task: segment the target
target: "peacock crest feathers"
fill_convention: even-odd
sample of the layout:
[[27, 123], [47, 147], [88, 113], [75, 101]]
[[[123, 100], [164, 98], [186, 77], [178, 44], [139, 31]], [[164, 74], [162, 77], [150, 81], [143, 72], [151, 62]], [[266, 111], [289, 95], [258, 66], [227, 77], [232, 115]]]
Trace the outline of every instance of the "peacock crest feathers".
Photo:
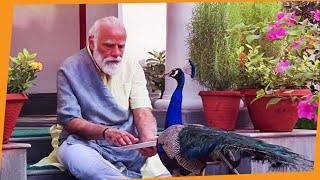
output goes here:
[[183, 67], [183, 72], [186, 74], [190, 75], [192, 79], [194, 79], [196, 71], [195, 65], [193, 63], [191, 59], [189, 59], [187, 64]]

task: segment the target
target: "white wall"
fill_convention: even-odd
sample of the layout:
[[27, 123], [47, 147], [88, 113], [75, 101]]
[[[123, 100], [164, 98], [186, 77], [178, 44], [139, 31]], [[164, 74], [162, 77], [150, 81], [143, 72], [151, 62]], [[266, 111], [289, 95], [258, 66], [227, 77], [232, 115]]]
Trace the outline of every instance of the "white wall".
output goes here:
[[161, 51], [166, 49], [166, 3], [134, 3], [130, 4], [122, 4], [123, 21], [126, 27], [127, 33], [127, 39], [125, 53], [125, 57], [132, 58], [137, 60], [146, 59], [150, 57], [150, 56], [147, 52], [152, 50]]
[[[56, 71], [63, 60], [79, 50], [80, 43], [79, 30], [79, 4], [74, 5], [16, 5], [14, 8], [12, 31], [11, 50], [11, 56], [16, 56], [17, 52], [21, 51], [23, 48], [27, 48], [30, 52], [34, 52], [38, 53], [38, 61], [42, 62], [44, 66], [44, 70], [38, 74], [38, 78], [34, 81], [37, 85], [26, 91], [29, 93], [56, 93]], [[87, 5], [87, 29], [89, 29], [95, 19], [96, 19], [110, 15], [118, 16], [117, 4], [105, 4], [103, 5]]]
[[[17, 52], [21, 51], [23, 48], [27, 48], [31, 53], [38, 52], [38, 61], [42, 62], [44, 66], [44, 70], [38, 74], [38, 78], [34, 81], [37, 85], [26, 91], [29, 93], [56, 93], [56, 71], [63, 60], [79, 50], [80, 39], [79, 36], [79, 4], [74, 5], [16, 5], [14, 8], [13, 22], [12, 27], [11, 56], [16, 56]], [[124, 22], [127, 29], [128, 36], [125, 56], [139, 60], [150, 57], [147, 52], [153, 50], [161, 51], [165, 49], [166, 43], [166, 3], [145, 3], [141, 4], [135, 3], [133, 4], [91, 4], [86, 6], [87, 33], [95, 20], [99, 18], [112, 15], [115, 16], [121, 16], [121, 11], [123, 11]]]
[[101, 18], [109, 16], [113, 16], [118, 17], [118, 4], [87, 4], [86, 7], [86, 26], [87, 26], [86, 30], [87, 36], [89, 31], [90, 28], [96, 20]]
[[34, 82], [38, 85], [31, 88], [26, 92], [31, 93], [49, 93], [56, 92], [56, 72], [60, 63], [67, 57], [79, 50], [79, 10], [78, 5], [16, 5], [14, 8], [12, 31], [11, 50], [11, 56], [15, 56], [17, 52], [22, 50], [23, 48], [27, 48], [31, 53], [35, 52], [39, 54], [37, 60], [44, 64], [44, 70], [38, 74], [38, 78]]

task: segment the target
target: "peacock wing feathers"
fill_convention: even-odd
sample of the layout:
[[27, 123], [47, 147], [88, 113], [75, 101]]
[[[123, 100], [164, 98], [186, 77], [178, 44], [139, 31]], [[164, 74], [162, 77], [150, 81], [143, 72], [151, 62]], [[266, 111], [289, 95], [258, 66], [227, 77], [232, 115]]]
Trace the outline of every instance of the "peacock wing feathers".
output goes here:
[[162, 147], [166, 153], [169, 158], [172, 159], [177, 155], [180, 153], [180, 145], [178, 133], [185, 127], [182, 125], [174, 125], [176, 126], [171, 126], [169, 127], [159, 135], [158, 140], [158, 144], [162, 145]]
[[313, 167], [313, 161], [308, 160], [302, 156], [296, 153], [292, 152], [287, 148], [281, 146], [269, 144], [261, 140], [255, 139], [250, 137], [212, 128], [201, 126], [203, 127], [198, 126], [188, 125], [183, 128], [179, 133], [180, 149], [180, 154], [185, 158], [190, 160], [194, 159], [198, 159], [207, 158], [208, 161], [212, 160], [219, 159], [219, 152], [228, 157], [228, 152], [232, 152], [236, 157], [245, 158], [249, 158], [253, 160], [261, 163], [265, 163], [267, 162], [271, 164], [271, 168], [293, 168], [297, 170], [303, 169], [307, 169]]
[[[164, 150], [167, 157], [174, 160], [184, 169], [190, 172], [196, 173], [199, 174], [205, 167], [206, 163], [201, 161], [197, 159], [188, 159], [181, 155], [180, 150], [181, 149], [180, 144], [179, 135], [182, 129], [183, 129], [187, 126], [181, 125], [175, 125], [169, 127], [159, 135], [158, 140], [158, 147], [160, 144]], [[164, 162], [168, 161], [164, 155], [163, 159], [160, 155], [160, 157], [163, 163]]]

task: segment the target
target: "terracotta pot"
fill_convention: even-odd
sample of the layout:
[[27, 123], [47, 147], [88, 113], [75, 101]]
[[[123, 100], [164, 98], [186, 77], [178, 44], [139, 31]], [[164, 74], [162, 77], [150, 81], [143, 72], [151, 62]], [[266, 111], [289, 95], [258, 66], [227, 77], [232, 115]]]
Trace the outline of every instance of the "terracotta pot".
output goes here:
[[6, 103], [5, 116], [4, 125], [3, 144], [4, 144], [8, 143], [12, 133], [16, 124], [17, 119], [20, 113], [20, 112], [25, 100], [29, 99], [28, 98], [26, 94], [20, 93], [22, 94], [7, 94], [6, 99]]
[[225, 130], [233, 130], [235, 129], [236, 121], [238, 117], [239, 108], [240, 104], [240, 99], [244, 96], [238, 91], [200, 91], [199, 94], [201, 96], [203, 104], [204, 113], [207, 120], [209, 126]]
[[290, 94], [284, 92], [289, 90], [285, 90], [278, 93], [278, 96], [274, 95], [269, 95], [271, 96], [261, 98], [253, 102], [252, 102], [256, 97], [257, 89], [248, 89], [244, 91], [246, 104], [247, 104], [249, 114], [253, 125], [255, 129], [265, 132], [290, 132], [293, 130], [298, 119], [298, 105], [299, 101], [297, 99], [293, 102], [290, 98], [282, 100], [276, 104], [270, 105], [267, 109], [266, 106], [271, 98], [275, 98], [280, 96], [285, 97], [289, 97], [293, 96], [302, 97], [307, 95], [311, 95], [311, 91], [308, 89], [303, 89], [295, 90]]

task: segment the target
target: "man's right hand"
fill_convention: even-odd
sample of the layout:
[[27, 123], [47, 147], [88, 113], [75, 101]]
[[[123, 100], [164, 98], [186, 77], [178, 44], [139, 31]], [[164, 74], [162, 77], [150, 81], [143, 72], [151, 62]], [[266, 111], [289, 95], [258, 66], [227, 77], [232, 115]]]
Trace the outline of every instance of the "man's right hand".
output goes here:
[[131, 134], [125, 131], [123, 131], [115, 129], [109, 128], [111, 129], [106, 130], [105, 133], [105, 139], [109, 141], [109, 143], [110, 143], [117, 146], [122, 146], [134, 144], [138, 142], [139, 140], [139, 139], [135, 137]]

